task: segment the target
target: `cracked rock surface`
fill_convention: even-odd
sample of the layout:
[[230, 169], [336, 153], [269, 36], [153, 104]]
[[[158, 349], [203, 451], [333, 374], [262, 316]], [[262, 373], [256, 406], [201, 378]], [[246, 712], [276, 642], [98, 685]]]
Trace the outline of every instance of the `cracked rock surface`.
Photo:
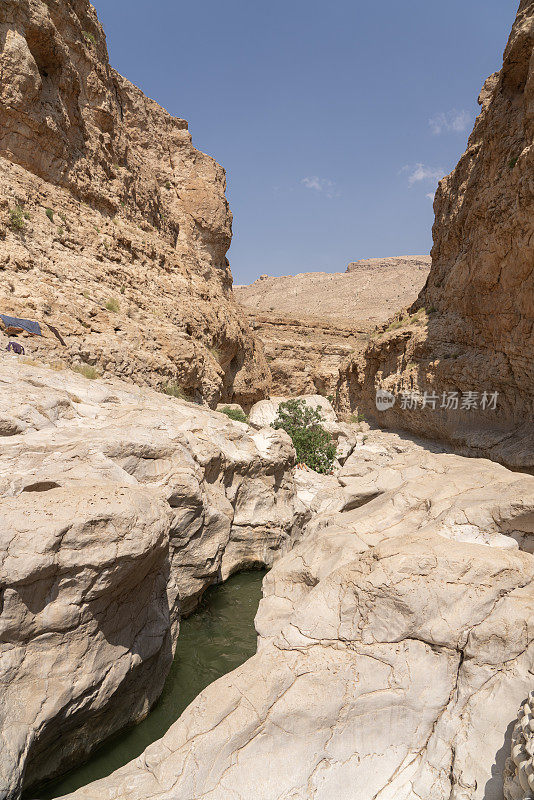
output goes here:
[[144, 717], [159, 695], [173, 657], [181, 614], [191, 612], [205, 588], [245, 566], [270, 565], [289, 548], [309, 515], [312, 495], [298, 498], [293, 477], [294, 451], [286, 433], [230, 421], [225, 415], [145, 389], [115, 381], [91, 381], [68, 370], [39, 369], [5, 353], [0, 358], [0, 798], [19, 798], [21, 785], [30, 786], [82, 760], [94, 746], [115, 731]]
[[534, 668], [534, 479], [482, 459], [468, 459], [396, 434], [370, 431], [359, 435], [357, 445], [335, 479], [351, 496], [347, 504], [321, 510], [320, 503], [291, 552], [278, 561], [264, 580], [264, 595], [256, 619], [259, 640], [258, 653], [241, 667], [205, 689], [164, 736], [139, 757], [110, 776], [67, 796], [72, 800], [332, 800], [502, 800], [504, 768], [517, 708], [530, 693]]

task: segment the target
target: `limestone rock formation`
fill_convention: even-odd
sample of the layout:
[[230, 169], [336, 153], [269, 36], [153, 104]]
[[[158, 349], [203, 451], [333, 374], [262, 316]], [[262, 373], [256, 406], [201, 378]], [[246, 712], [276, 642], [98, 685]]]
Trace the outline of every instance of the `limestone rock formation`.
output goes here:
[[428, 275], [431, 260], [429, 256], [407, 256], [379, 259], [368, 259], [350, 263], [345, 273], [310, 272], [289, 276], [273, 277], [263, 276], [248, 286], [234, 286], [237, 299], [249, 313], [293, 316], [297, 318], [314, 318], [317, 323], [324, 322], [335, 323], [345, 322], [365, 330], [383, 321], [414, 300]]
[[3, 353], [0, 357], [0, 645], [0, 797], [17, 799], [22, 785], [30, 786], [80, 760], [106, 736], [144, 717], [159, 695], [172, 660], [181, 615], [192, 610], [206, 587], [247, 566], [268, 565], [289, 549], [310, 513], [311, 498], [297, 497], [292, 471], [295, 455], [288, 435], [270, 428], [253, 429], [216, 412], [119, 381], [91, 381], [68, 370], [35, 368], [24, 358]]
[[[205, 689], [161, 740], [151, 745], [143, 755], [110, 776], [69, 795], [69, 800], [138, 800], [176, 797], [203, 800], [310, 800], [497, 800], [502, 797], [504, 768], [515, 710], [531, 689], [534, 664], [534, 477], [517, 474], [491, 462], [448, 454], [443, 449], [398, 435], [369, 430], [360, 434], [357, 446], [337, 478], [339, 486], [352, 484], [354, 506], [327, 509], [319, 506], [292, 550], [267, 575], [256, 623], [260, 638], [258, 653], [244, 665]], [[333, 477], [327, 477], [324, 486], [331, 494]]]
[[274, 277], [262, 276], [249, 286], [235, 286], [236, 297], [248, 314], [252, 326], [263, 343], [272, 375], [272, 394], [288, 396], [319, 393], [335, 395], [338, 386], [340, 369], [356, 350], [361, 350], [370, 330], [413, 301], [426, 280], [430, 264], [429, 256], [382, 258], [350, 263], [346, 273], [304, 273], [293, 276]]
[[530, 691], [526, 702], [521, 705], [518, 714], [518, 721], [513, 730], [512, 739], [511, 755], [506, 764], [504, 788], [505, 800], [530, 800], [534, 795], [534, 716], [533, 712], [534, 700], [534, 692]]
[[[231, 293], [231, 275], [226, 257], [231, 238], [231, 216], [225, 196], [225, 172], [214, 160], [193, 148], [185, 120], [174, 118], [110, 67], [104, 34], [89, 0], [60, 3], [52, 0], [2, 0], [0, 14], [0, 313], [39, 320], [46, 335], [22, 341], [33, 358], [91, 365], [107, 376], [115, 375], [146, 385], [171, 388], [193, 399], [203, 399], [213, 407], [221, 400], [251, 403], [268, 393], [269, 373], [263, 354]], [[64, 348], [46, 325], [56, 327], [67, 344]]]
[[[348, 264], [346, 271], [348, 273], [367, 273], [371, 276], [376, 277], [381, 271], [391, 271], [398, 270], [398, 277], [401, 278], [419, 271], [427, 276], [431, 266], [431, 256], [403, 256], [383, 258], [374, 258], [362, 259]], [[397, 277], [394, 273], [391, 278]]]
[[[344, 408], [359, 406], [381, 425], [404, 428], [420, 434], [445, 439], [476, 454], [486, 454], [514, 467], [534, 469], [534, 122], [532, 110], [534, 99], [534, 1], [522, 0], [506, 49], [501, 71], [488, 78], [479, 97], [481, 109], [466, 150], [454, 171], [440, 182], [434, 205], [436, 216], [433, 233], [432, 267], [426, 284], [410, 314], [404, 314], [372, 340], [365, 352], [349, 361], [340, 384], [340, 400]], [[398, 393], [403, 390], [435, 393], [441, 398], [444, 392], [499, 392], [499, 403], [495, 414], [443, 408], [402, 409], [398, 403], [390, 410], [378, 415], [373, 403], [377, 386]]]

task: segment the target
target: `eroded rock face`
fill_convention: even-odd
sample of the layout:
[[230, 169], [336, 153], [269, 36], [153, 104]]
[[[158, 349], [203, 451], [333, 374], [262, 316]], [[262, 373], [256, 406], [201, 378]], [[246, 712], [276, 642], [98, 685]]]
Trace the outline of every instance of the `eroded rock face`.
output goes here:
[[[3, 0], [0, 11], [0, 266], [4, 274], [0, 287], [0, 311], [13, 316], [38, 318], [47, 338], [23, 342], [31, 355], [94, 365], [100, 372], [158, 387], [173, 382], [191, 399], [203, 399], [214, 407], [219, 400], [251, 403], [267, 394], [270, 375], [262, 353], [231, 293], [231, 276], [226, 255], [231, 239], [231, 216], [225, 196], [225, 172], [214, 160], [193, 148], [186, 121], [172, 117], [110, 67], [104, 33], [88, 0], [59, 3], [52, 0]], [[64, 349], [44, 323], [57, 327], [68, 345]], [[19, 227], [11, 218], [19, 208]]]
[[332, 479], [351, 493], [354, 506], [319, 507], [292, 551], [277, 563], [264, 580], [264, 594], [255, 623], [260, 637], [258, 653], [241, 667], [204, 690], [162, 739], [149, 747], [142, 756], [110, 776], [68, 796], [74, 800], [134, 800], [175, 797], [203, 800], [290, 800], [452, 800], [503, 800], [503, 770], [516, 709], [530, 691], [534, 664], [534, 555], [534, 477], [513, 473], [489, 461], [464, 458], [398, 435], [366, 430], [337, 478], [324, 477], [324, 488], [332, 495]]
[[[440, 437], [515, 467], [534, 468], [534, 279], [534, 123], [532, 110], [534, 99], [534, 2], [522, 0], [504, 55], [502, 70], [488, 78], [479, 97], [481, 109], [465, 153], [454, 171], [440, 182], [434, 205], [436, 216], [433, 233], [432, 267], [425, 287], [412, 311], [425, 308], [418, 327], [408, 315], [373, 340], [362, 355], [350, 361], [340, 387], [346, 408], [358, 405], [382, 425], [403, 428], [432, 437]], [[424, 409], [409, 412], [398, 407], [377, 416], [373, 397], [378, 386], [399, 392], [414, 389], [431, 392], [499, 391], [498, 413], [490, 414]]]
[[505, 771], [504, 792], [505, 800], [530, 800], [534, 794], [534, 771], [533, 767], [534, 745], [534, 717], [533, 713], [534, 693], [530, 692], [526, 701], [519, 709], [517, 721], [513, 731], [512, 738], [511, 756], [507, 762]]
[[287, 434], [231, 421], [224, 415], [119, 381], [91, 381], [68, 370], [39, 369], [5, 353], [0, 356], [0, 496], [0, 797], [18, 798], [22, 785], [31, 786], [79, 761], [106, 736], [144, 717], [159, 695], [172, 660], [182, 614], [192, 611], [205, 588], [245, 566], [270, 565], [290, 547], [310, 513], [310, 503], [297, 496], [293, 477], [294, 451]]
[[366, 260], [349, 264], [345, 273], [303, 273], [293, 276], [271, 277], [264, 275], [250, 285], [234, 287], [236, 298], [246, 311], [252, 326], [263, 344], [272, 376], [271, 394], [289, 396], [321, 393], [325, 395], [335, 395], [338, 387], [340, 370], [353, 353], [361, 348], [371, 330], [399, 310], [415, 300], [427, 277], [430, 265], [430, 256], [408, 256]]

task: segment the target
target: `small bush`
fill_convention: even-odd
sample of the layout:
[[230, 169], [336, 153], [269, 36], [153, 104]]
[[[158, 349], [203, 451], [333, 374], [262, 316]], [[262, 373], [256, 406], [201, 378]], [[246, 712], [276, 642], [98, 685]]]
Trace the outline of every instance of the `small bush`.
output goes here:
[[105, 304], [105, 308], [109, 311], [113, 313], [118, 313], [120, 309], [120, 305], [118, 301], [114, 298], [110, 298]]
[[234, 409], [227, 406], [219, 410], [224, 414], [231, 419], [235, 421], [243, 422], [248, 424], [248, 419], [242, 410], [238, 409]]
[[186, 394], [182, 387], [176, 383], [172, 382], [164, 386], [162, 391], [166, 394], [175, 398], [183, 400], [187, 400], [189, 399]]
[[46, 215], [51, 222], [53, 223], [54, 221], [54, 211], [50, 208], [47, 207], [45, 210]]
[[518, 157], [514, 157], [509, 161], [508, 165], [510, 169], [513, 169], [517, 163], [518, 161]]
[[10, 225], [11, 229], [15, 231], [22, 231], [25, 227], [25, 219], [28, 218], [24, 212], [22, 206], [17, 206], [9, 210]]
[[219, 363], [220, 363], [221, 358], [221, 354], [220, 350], [216, 347], [208, 347], [208, 350], [213, 358]]
[[356, 424], [358, 424], [365, 421], [365, 417], [363, 413], [359, 412], [356, 414], [352, 414], [350, 418], [351, 423]]
[[303, 463], [318, 473], [330, 473], [336, 456], [336, 447], [331, 436], [321, 425], [324, 420], [319, 410], [308, 406], [304, 400], [290, 400], [279, 404], [277, 419], [272, 423], [272, 428], [285, 430], [291, 438], [297, 454], [298, 463]]
[[63, 226], [59, 226], [58, 231], [58, 235], [60, 238], [64, 236], [65, 231]]
[[86, 43], [92, 46], [96, 46], [96, 40], [95, 36], [91, 33], [86, 31], [83, 31], [83, 36]]
[[172, 188], [172, 185], [170, 181], [166, 181], [165, 186], [166, 189], [169, 190]]
[[96, 368], [88, 364], [83, 364], [79, 365], [74, 365], [72, 368], [73, 371], [84, 376], [85, 378], [90, 379], [96, 379], [100, 377], [100, 375]]

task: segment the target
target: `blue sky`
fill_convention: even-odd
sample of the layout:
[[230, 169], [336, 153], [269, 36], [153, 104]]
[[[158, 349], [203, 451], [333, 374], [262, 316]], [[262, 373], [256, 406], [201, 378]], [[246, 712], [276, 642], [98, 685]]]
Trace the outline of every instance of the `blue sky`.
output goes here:
[[478, 108], [476, 99], [485, 77], [502, 66], [502, 54], [518, 5], [517, 0], [383, 0], [379, 3], [360, 0], [268, 0], [196, 0], [188, 3], [166, 0], [92, 0], [106, 31], [112, 65], [175, 115], [188, 120], [195, 146], [216, 158], [227, 170], [228, 196], [234, 216], [234, 238], [229, 255], [235, 283], [249, 283], [262, 273], [278, 275], [309, 271], [343, 271], [349, 261], [363, 258], [430, 252], [433, 215], [431, 198], [439, 176], [451, 171], [463, 151]]

